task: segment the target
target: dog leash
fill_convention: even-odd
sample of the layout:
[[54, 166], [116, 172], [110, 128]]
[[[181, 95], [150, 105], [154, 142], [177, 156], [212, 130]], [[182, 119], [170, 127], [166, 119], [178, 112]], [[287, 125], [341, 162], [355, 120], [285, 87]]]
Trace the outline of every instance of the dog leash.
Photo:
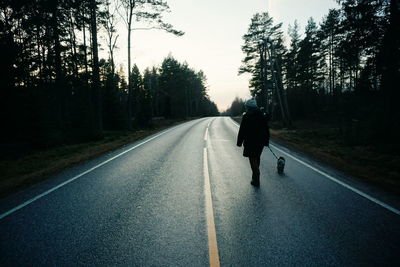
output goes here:
[[270, 147], [269, 145], [268, 147], [269, 149], [275, 157], [277, 160], [278, 158], [275, 153], [274, 153]]

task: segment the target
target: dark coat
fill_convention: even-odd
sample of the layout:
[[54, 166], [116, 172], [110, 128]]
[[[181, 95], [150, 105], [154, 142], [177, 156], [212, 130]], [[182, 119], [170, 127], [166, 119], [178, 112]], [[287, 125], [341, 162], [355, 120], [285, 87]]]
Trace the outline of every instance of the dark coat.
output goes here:
[[244, 149], [243, 156], [248, 157], [259, 157], [261, 154], [264, 146], [268, 146], [270, 137], [269, 130], [268, 120], [267, 116], [262, 113], [259, 109], [253, 109], [255, 110], [250, 110], [243, 115], [242, 120], [239, 131], [237, 141], [238, 146], [244, 145]]

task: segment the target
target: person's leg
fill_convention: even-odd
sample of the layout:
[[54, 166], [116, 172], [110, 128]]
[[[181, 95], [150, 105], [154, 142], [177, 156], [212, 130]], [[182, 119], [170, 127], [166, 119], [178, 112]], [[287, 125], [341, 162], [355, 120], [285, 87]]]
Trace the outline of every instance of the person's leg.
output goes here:
[[256, 180], [258, 180], [259, 182], [260, 178], [260, 168], [259, 170], [260, 164], [260, 156], [256, 156], [258, 157], [255, 157], [256, 171], [257, 177], [256, 175]]
[[260, 166], [260, 156], [257, 156], [256, 159], [257, 163], [256, 161], [257, 165], [258, 170]]
[[260, 164], [260, 155], [256, 157], [257, 161], [257, 167], [258, 179], [260, 179], [260, 168], [259, 170]]
[[252, 184], [255, 185], [259, 185], [260, 177], [260, 173], [259, 169], [260, 159], [259, 157], [249, 157], [250, 164], [252, 171]]

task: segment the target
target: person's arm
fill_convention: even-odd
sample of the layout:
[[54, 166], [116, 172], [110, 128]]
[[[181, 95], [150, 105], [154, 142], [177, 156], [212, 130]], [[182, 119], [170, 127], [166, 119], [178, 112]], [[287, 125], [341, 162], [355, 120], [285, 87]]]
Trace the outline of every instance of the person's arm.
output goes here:
[[241, 147], [243, 143], [245, 137], [246, 125], [246, 117], [247, 116], [243, 115], [239, 130], [237, 140], [237, 146]]

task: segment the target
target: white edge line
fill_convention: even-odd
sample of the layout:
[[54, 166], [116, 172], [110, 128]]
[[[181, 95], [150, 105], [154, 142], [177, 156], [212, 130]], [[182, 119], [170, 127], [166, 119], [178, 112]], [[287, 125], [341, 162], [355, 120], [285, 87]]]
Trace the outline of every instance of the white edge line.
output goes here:
[[45, 196], [66, 185], [77, 179], [98, 168], [119, 157], [152, 140], [168, 132], [169, 132], [177, 127], [181, 126], [182, 125], [178, 125], [162, 132], [142, 142], [127, 150], [122, 152], [103, 162], [79, 174], [60, 184], [34, 197], [11, 209], [1, 214], [0, 215], [0, 220], [13, 213], [23, 208], [28, 205]]
[[[341, 181], [322, 171], [297, 158], [291, 155], [275, 146], [271, 144], [270, 145], [270, 146], [291, 158], [311, 169], [316, 172], [335, 182], [365, 198], [371, 201], [392, 212], [398, 215], [400, 215], [400, 210], [397, 209], [373, 197]], [[239, 126], [237, 122], [235, 122], [231, 117], [231, 121], [237, 126]]]

